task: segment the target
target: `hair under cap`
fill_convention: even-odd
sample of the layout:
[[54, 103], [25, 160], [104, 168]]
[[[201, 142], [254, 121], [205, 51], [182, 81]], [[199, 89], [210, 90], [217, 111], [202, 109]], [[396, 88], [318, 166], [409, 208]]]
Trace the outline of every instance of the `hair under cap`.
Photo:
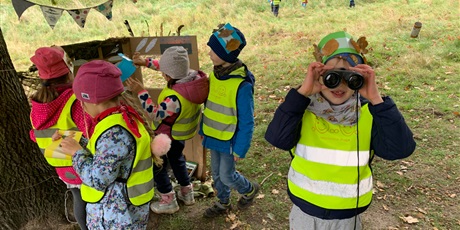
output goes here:
[[164, 73], [173, 79], [181, 79], [185, 78], [188, 74], [190, 65], [189, 62], [188, 52], [184, 47], [180, 46], [173, 46], [166, 49], [163, 53], [159, 61], [160, 71]]
[[322, 38], [318, 45], [322, 55], [322, 63], [326, 63], [329, 60], [339, 55], [344, 57], [352, 66], [356, 66], [358, 64], [364, 64], [364, 60], [362, 55], [356, 50], [355, 45], [358, 45], [353, 40], [351, 35], [344, 31], [340, 31], [329, 34]]
[[228, 23], [221, 27], [211, 35], [207, 44], [219, 58], [226, 62], [231, 63], [235, 63], [238, 59], [239, 54], [246, 45], [246, 40], [244, 35], [237, 27], [233, 27]]
[[103, 60], [94, 60], [81, 65], [79, 68], [73, 83], [73, 91], [79, 101], [95, 104], [106, 101], [115, 97], [124, 91], [124, 87], [121, 80], [121, 71], [113, 64]]
[[35, 50], [35, 55], [29, 59], [34, 63], [38, 70], [39, 77], [45, 80], [57, 78], [69, 73], [70, 69], [69, 68], [65, 61], [65, 54], [64, 50], [53, 47], [42, 47]]

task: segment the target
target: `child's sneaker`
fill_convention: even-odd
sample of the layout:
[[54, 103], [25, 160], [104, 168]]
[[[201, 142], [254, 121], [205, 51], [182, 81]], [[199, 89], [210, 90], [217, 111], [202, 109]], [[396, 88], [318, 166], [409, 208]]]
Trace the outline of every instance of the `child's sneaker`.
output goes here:
[[176, 199], [175, 193], [176, 192], [172, 191], [164, 194], [160, 193], [161, 197], [160, 201], [152, 203], [150, 206], [151, 210], [155, 213], [160, 214], [171, 214], [176, 212], [179, 210], [179, 206]]
[[254, 199], [258, 193], [260, 188], [259, 184], [253, 181], [252, 186], [253, 187], [252, 191], [240, 197], [237, 203], [238, 208], [241, 209], [245, 209], [252, 205], [252, 204], [254, 201]]
[[216, 217], [220, 215], [225, 214], [232, 209], [231, 204], [223, 204], [219, 202], [215, 202], [213, 206], [205, 210], [204, 215], [204, 217], [211, 218]]
[[183, 201], [185, 205], [193, 205], [195, 202], [192, 185], [191, 184], [187, 186], [181, 186], [180, 190], [177, 193], [177, 198], [182, 201]]

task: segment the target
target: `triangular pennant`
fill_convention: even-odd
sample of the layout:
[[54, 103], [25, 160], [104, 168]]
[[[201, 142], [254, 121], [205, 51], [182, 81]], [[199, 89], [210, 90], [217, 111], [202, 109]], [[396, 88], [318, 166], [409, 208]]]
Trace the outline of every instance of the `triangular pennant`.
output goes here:
[[63, 9], [55, 8], [54, 7], [40, 6], [46, 20], [52, 29], [54, 29], [54, 27], [61, 16], [63, 11]]
[[94, 7], [95, 9], [101, 13], [109, 20], [113, 19], [112, 18], [112, 14], [113, 0], [110, 0], [106, 2], [101, 4], [98, 6]]
[[91, 8], [86, 8], [84, 9], [79, 9], [67, 10], [67, 11], [72, 17], [77, 24], [82, 28], [84, 28], [86, 20], [87, 17]]
[[28, 1], [22, 0], [12, 0], [12, 3], [16, 13], [18, 16], [18, 18], [19, 20], [25, 10], [34, 5], [36, 4]]

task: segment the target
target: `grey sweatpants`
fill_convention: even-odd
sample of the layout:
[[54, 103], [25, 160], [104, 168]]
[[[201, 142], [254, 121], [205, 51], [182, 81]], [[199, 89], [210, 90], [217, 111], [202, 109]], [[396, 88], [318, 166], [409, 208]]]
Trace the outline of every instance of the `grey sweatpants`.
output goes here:
[[294, 205], [293, 206], [290, 213], [289, 219], [290, 223], [290, 230], [306, 230], [304, 229], [313, 230], [362, 230], [360, 215], [356, 216], [356, 227], [355, 224], [355, 217], [347, 219], [334, 219], [330, 220], [322, 219], [304, 213], [298, 206]]
[[82, 230], [87, 230], [86, 223], [86, 202], [82, 200], [80, 189], [81, 188], [70, 188], [70, 190], [73, 196], [73, 209], [75, 218], [77, 222], [81, 229]]

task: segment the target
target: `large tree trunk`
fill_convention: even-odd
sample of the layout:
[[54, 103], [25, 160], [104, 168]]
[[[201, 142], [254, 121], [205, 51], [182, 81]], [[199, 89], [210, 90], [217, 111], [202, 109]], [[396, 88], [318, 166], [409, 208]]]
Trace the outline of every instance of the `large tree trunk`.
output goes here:
[[30, 109], [26, 95], [15, 70], [7, 49], [1, 28], [0, 29], [0, 229], [18, 229], [25, 225], [28, 221], [40, 217], [45, 217], [51, 214], [63, 214], [65, 186], [58, 178], [52, 167], [47, 164], [38, 147], [35, 143], [31, 141], [28, 134], [31, 127], [29, 117]]

